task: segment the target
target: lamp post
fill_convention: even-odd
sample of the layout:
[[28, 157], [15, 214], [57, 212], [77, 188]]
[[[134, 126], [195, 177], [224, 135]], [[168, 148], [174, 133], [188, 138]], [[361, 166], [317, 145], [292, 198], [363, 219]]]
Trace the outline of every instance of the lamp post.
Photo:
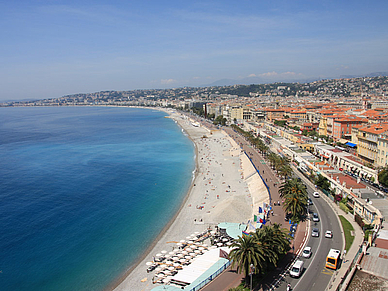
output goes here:
[[252, 288], [252, 279], [253, 273], [255, 269], [254, 265], [252, 263], [250, 266], [250, 280], [251, 278], [250, 283], [250, 290], [254, 290]]

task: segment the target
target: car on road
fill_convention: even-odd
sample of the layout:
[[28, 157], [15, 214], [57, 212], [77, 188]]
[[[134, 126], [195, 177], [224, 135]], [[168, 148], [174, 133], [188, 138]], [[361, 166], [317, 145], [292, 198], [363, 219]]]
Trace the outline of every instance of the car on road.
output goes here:
[[313, 221], [315, 222], [319, 222], [319, 217], [317, 213], [313, 213]]
[[307, 201], [308, 205], [313, 205], [313, 203], [311, 199], [309, 197]]
[[318, 192], [314, 192], [313, 195], [314, 198], [319, 198], [320, 196]]
[[317, 228], [313, 228], [312, 231], [312, 237], [319, 237], [319, 229]]
[[302, 254], [303, 257], [306, 258], [310, 258], [312, 253], [311, 249], [312, 249], [311, 247], [307, 246], [306, 246], [303, 251]]
[[328, 238], [332, 238], [333, 236], [333, 235], [332, 231], [328, 230], [325, 232], [325, 237]]
[[289, 273], [291, 277], [300, 277], [304, 269], [304, 262], [300, 260], [297, 260], [292, 267]]

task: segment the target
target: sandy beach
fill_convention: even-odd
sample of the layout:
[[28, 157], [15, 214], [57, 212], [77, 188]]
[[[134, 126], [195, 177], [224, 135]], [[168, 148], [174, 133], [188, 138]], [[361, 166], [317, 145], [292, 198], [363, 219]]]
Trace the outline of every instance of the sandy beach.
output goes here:
[[137, 265], [130, 268], [123, 281], [113, 289], [117, 291], [126, 290], [152, 290], [156, 285], [152, 283], [153, 273], [146, 273], [146, 262], [152, 261], [154, 256], [164, 250], [169, 252], [176, 247], [176, 243], [195, 232], [202, 232], [209, 228], [213, 229], [220, 222], [246, 223], [257, 211], [259, 206], [269, 201], [268, 193], [262, 181], [249, 160], [236, 143], [225, 133], [221, 130], [210, 131], [202, 126], [193, 126], [193, 121], [181, 114], [169, 112], [171, 118], [177, 122], [184, 132], [194, 143], [196, 147], [196, 169], [193, 183], [180, 210], [159, 236], [154, 245], [150, 247], [146, 254]]

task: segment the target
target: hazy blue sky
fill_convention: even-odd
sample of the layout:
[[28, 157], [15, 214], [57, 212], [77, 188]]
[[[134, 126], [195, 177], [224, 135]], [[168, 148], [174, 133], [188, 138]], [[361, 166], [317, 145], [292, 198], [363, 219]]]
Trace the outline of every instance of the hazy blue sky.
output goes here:
[[97, 0], [57, 1], [53, 0], [29, 1], [0, 0], [0, 100], [59, 97], [67, 94], [108, 90], [124, 90], [206, 85], [220, 79], [239, 79], [251, 76], [261, 77], [275, 81], [287, 76], [294, 79], [316, 77], [329, 78], [347, 74], [366, 74], [379, 71], [388, 71], [388, 0], [367, 1], [349, 0], [339, 1], [289, 0], [183, 1], [144, 0], [140, 1], [101, 1]]

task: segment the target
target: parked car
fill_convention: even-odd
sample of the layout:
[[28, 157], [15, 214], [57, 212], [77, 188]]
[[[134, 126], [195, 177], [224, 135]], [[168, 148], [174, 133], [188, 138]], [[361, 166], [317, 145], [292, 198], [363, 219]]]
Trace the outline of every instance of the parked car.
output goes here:
[[306, 246], [303, 251], [302, 254], [303, 257], [306, 258], [310, 258], [312, 253], [311, 249], [312, 249], [311, 247], [307, 246]]
[[325, 237], [328, 238], [332, 238], [333, 236], [333, 235], [332, 231], [328, 230], [325, 232]]
[[309, 197], [307, 201], [308, 205], [313, 205], [313, 203], [311, 199]]
[[317, 228], [313, 228], [312, 231], [312, 237], [319, 237], [319, 229]]
[[319, 193], [318, 192], [314, 192], [313, 195], [314, 198], [319, 198]]
[[319, 217], [317, 213], [313, 213], [313, 221], [315, 222], [319, 222], [320, 218], [319, 220]]

